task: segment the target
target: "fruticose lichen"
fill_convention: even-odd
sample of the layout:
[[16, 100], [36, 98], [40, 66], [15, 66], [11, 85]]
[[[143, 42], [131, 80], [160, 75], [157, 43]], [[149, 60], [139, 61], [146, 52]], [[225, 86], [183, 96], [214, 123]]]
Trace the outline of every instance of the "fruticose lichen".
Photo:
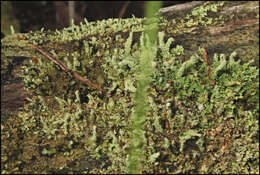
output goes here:
[[[135, 103], [136, 81], [135, 72], [142, 69], [139, 65], [141, 54], [141, 46], [143, 39], [144, 19], [133, 18], [129, 19], [110, 19], [93, 23], [87, 22], [78, 26], [74, 25], [61, 31], [53, 32], [49, 31], [41, 35], [37, 34], [30, 34], [29, 40], [40, 46], [51, 45], [54, 50], [50, 51], [56, 58], [61, 60], [72, 70], [100, 85], [104, 91], [101, 93], [74, 79], [70, 72], [65, 73], [56, 65], [43, 57], [38, 57], [36, 62], [30, 61], [24, 67], [23, 76], [26, 88], [35, 95], [19, 114], [18, 122], [20, 132], [25, 135], [23, 139], [28, 141], [32, 146], [20, 148], [21, 152], [19, 159], [23, 162], [7, 165], [7, 159], [2, 160], [6, 163], [3, 171], [32, 173], [25, 168], [32, 159], [35, 164], [34, 173], [49, 173], [55, 171], [71, 172], [69, 163], [83, 156], [102, 162], [94, 167], [87, 167], [80, 172], [91, 173], [127, 173], [127, 162], [130, 144], [130, 118], [133, 114]], [[190, 57], [184, 59], [186, 50], [180, 45], [174, 45], [174, 38], [170, 37], [161, 29], [169, 24], [163, 18], [159, 18], [159, 28], [156, 56], [152, 62], [153, 71], [147, 98], [149, 105], [148, 116], [144, 124], [145, 136], [143, 151], [146, 161], [143, 162], [142, 173], [259, 173], [259, 141], [258, 137], [259, 103], [259, 70], [250, 63], [241, 63], [235, 56], [235, 51], [230, 56], [215, 52], [211, 65], [212, 74], [215, 84], [211, 83], [207, 73], [208, 67], [204, 60], [200, 49]], [[11, 135], [7, 133], [8, 128], [15, 132], [11, 125], [3, 129], [2, 139], [6, 140], [11, 137], [17, 140], [18, 135]], [[17, 146], [10, 143], [10, 148], [6, 147], [2, 148], [4, 152]], [[13, 167], [19, 167], [25, 161], [24, 168], [13, 170]], [[41, 162], [42, 167], [35, 167]]]

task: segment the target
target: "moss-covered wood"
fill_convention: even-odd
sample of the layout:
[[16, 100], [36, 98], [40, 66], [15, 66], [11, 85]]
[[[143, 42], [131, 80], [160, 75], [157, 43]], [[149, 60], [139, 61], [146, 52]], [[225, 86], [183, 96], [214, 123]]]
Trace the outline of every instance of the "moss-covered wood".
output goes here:
[[[133, 112], [135, 102], [133, 94], [136, 90], [136, 72], [139, 71], [140, 47], [145, 41], [143, 31], [154, 27], [153, 23], [144, 27], [144, 19], [133, 18], [129, 19], [111, 19], [69, 27], [61, 31], [41, 31], [8, 36], [1, 40], [1, 75], [7, 76], [17, 59], [23, 59], [22, 76], [26, 87], [33, 95], [17, 115], [11, 117], [1, 125], [1, 158], [2, 173], [79, 173], [125, 173], [127, 156], [129, 147], [129, 118]], [[258, 68], [253, 66], [252, 62], [257, 63], [259, 59], [258, 50], [259, 46], [258, 19], [259, 2], [203, 2], [185, 8], [177, 13], [171, 12], [158, 19], [159, 26], [157, 55], [152, 64], [153, 70], [151, 85], [147, 98], [150, 106], [149, 117], [145, 123], [145, 140], [144, 153], [147, 161], [140, 167], [143, 173], [259, 173], [259, 123], [259, 81]], [[34, 44], [63, 62], [70, 69], [100, 85], [106, 91], [102, 93], [75, 80], [70, 72], [65, 72], [30, 45]]]
[[[189, 9], [184, 8], [180, 11], [176, 12], [174, 10], [166, 15], [167, 20], [162, 20], [160, 30], [166, 32], [166, 37], [173, 37], [175, 40], [174, 44], [180, 44], [187, 50], [192, 52], [202, 45], [206, 46], [209, 50], [209, 54], [217, 52], [226, 53], [230, 53], [236, 49], [242, 59], [248, 58], [248, 53], [258, 58], [259, 26], [259, 3], [254, 1], [236, 1], [234, 2], [205, 2], [199, 5]], [[97, 37], [97, 41], [101, 42], [102, 38], [106, 38], [109, 36], [113, 38], [120, 33], [124, 39], [128, 37], [131, 26], [137, 26], [132, 29], [137, 33], [144, 30], [141, 27], [143, 23], [141, 19], [136, 19], [133, 25], [130, 21], [118, 22], [107, 23], [105, 29], [93, 31], [89, 31], [88, 26], [85, 26], [85, 32], [79, 31], [82, 34], [71, 34], [67, 39], [65, 34], [63, 40], [58, 33], [52, 32], [38, 32], [26, 34], [19, 34], [8, 36], [2, 41], [2, 46], [1, 50], [3, 56], [16, 56], [35, 57], [35, 50], [29, 46], [27, 40], [33, 40], [40, 44], [47, 50], [53, 49], [59, 54], [63, 55], [67, 52], [72, 53], [77, 49], [77, 41], [89, 41], [93, 36]], [[113, 45], [117, 43], [114, 42], [108, 44]], [[115, 23], [120, 23], [117, 27]], [[114, 26], [108, 26], [114, 23]], [[259, 63], [257, 59], [255, 63]], [[119, 19], [118, 21], [123, 21]]]

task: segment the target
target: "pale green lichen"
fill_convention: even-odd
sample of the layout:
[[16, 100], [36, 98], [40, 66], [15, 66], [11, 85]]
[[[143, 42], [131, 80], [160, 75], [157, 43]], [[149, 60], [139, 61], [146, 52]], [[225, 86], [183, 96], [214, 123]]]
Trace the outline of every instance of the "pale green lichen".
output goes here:
[[177, 76], [180, 77], [185, 73], [185, 70], [186, 72], [189, 68], [190, 67], [197, 63], [197, 62], [199, 59], [198, 55], [194, 55], [196, 56], [193, 56], [188, 60], [182, 64], [182, 65], [179, 69], [177, 73]]
[[[106, 155], [110, 163], [109, 166], [94, 167], [86, 173], [126, 173], [129, 159], [131, 115], [133, 117], [136, 100], [134, 94], [137, 90], [137, 81], [146, 77], [142, 76], [136, 76], [136, 72], [140, 70], [140, 57], [144, 55], [139, 48], [148, 49], [154, 60], [144, 68], [153, 68], [150, 73], [146, 108], [148, 116], [143, 122], [144, 133], [142, 134], [143, 146], [142, 173], [247, 173], [259, 173], [259, 143], [257, 139], [258, 134], [259, 90], [259, 73], [257, 68], [248, 63], [244, 64], [236, 59], [236, 53], [227, 54], [216, 53], [210, 65], [215, 86], [210, 83], [207, 74], [208, 69], [199, 50], [188, 59], [181, 60], [187, 51], [182, 45], [173, 45], [175, 39], [165, 35], [168, 32], [159, 32], [157, 36], [158, 42], [156, 46], [146, 44], [148, 38], [143, 32], [143, 19], [132, 18], [124, 20], [111, 19], [94, 23], [87, 22], [78, 26], [74, 25], [62, 31], [49, 32], [48, 36], [32, 34], [31, 40], [39, 44], [54, 40], [64, 44], [61, 49], [68, 50], [73, 50], [69, 53], [61, 53], [58, 47], [54, 49], [56, 58], [62, 60], [70, 68], [95, 82], [98, 70], [104, 74], [104, 82], [102, 87], [107, 92], [101, 95], [89, 87], [76, 81], [70, 73], [62, 72], [56, 65], [42, 57], [38, 57], [38, 65], [31, 61], [24, 66], [23, 74], [25, 85], [34, 95], [19, 116], [17, 120], [21, 121], [19, 126], [24, 133], [28, 134], [24, 139], [34, 138], [39, 143], [43, 143], [39, 152], [45, 156], [66, 157], [69, 161], [82, 154], [77, 151], [90, 152], [92, 157], [105, 162], [102, 156]], [[3, 139], [5, 143], [16, 135], [3, 132]], [[34, 162], [42, 162], [43, 160], [36, 156]], [[161, 27], [165, 24], [161, 18]], [[205, 10], [205, 15], [211, 10]], [[215, 6], [211, 11], [215, 13]], [[170, 129], [166, 126], [168, 121]], [[149, 25], [150, 29], [155, 25]], [[147, 62], [141, 62], [144, 66]], [[5, 146], [4, 151], [8, 150]]]

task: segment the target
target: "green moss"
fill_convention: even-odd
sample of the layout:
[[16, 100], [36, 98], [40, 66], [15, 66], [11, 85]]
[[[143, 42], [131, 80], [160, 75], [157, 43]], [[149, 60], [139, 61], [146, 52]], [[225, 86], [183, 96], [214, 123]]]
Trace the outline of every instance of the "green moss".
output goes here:
[[[159, 33], [160, 42], [154, 64], [155, 69], [151, 77], [152, 82], [148, 97], [150, 106], [149, 115], [144, 125], [145, 129], [145, 139], [143, 152], [147, 158], [148, 163], [144, 162], [143, 172], [150, 173], [156, 172], [160, 173], [171, 172], [181, 165], [183, 173], [192, 172], [204, 166], [208, 166], [207, 172], [215, 172], [214, 165], [204, 161], [211, 155], [204, 155], [202, 150], [210, 150], [210, 145], [220, 144], [215, 149], [222, 153], [226, 143], [219, 137], [215, 141], [207, 139], [209, 131], [226, 121], [242, 124], [246, 108], [251, 111], [252, 117], [257, 115], [258, 108], [257, 102], [258, 98], [257, 81], [258, 70], [249, 64], [242, 64], [234, 59], [235, 54], [231, 55], [229, 60], [225, 60], [225, 55], [215, 55], [212, 65], [212, 76], [216, 83], [213, 88], [207, 76], [207, 67], [202, 58], [200, 52], [184, 63], [179, 58], [186, 52], [179, 46], [171, 50], [169, 48], [172, 37], [163, 43], [163, 34]], [[141, 52], [130, 46], [131, 34], [126, 41], [125, 47], [115, 49], [104, 54], [104, 61], [101, 67], [104, 71], [107, 91], [106, 97], [98, 97], [98, 94], [90, 90], [80, 97], [80, 88], [76, 95], [69, 96], [64, 100], [64, 95], [72, 85], [63, 85], [60, 89], [42, 98], [38, 97], [30, 104], [26, 112], [21, 115], [28, 130], [41, 131], [43, 138], [52, 140], [58, 137], [73, 138], [73, 142], [80, 142], [88, 151], [93, 152], [97, 159], [103, 154], [107, 155], [112, 164], [106, 172], [126, 172], [126, 163], [129, 146], [130, 135], [129, 130], [129, 118], [132, 114], [135, 101], [134, 96], [136, 83], [135, 72], [139, 69], [138, 62]], [[28, 77], [27, 86], [32, 79], [36, 84], [43, 81], [43, 86], [36, 86], [36, 90], [43, 89], [45, 84], [47, 90], [52, 86], [61, 86], [69, 79], [59, 75], [54, 83], [41, 77], [57, 72], [52, 64], [53, 70], [43, 66], [53, 63], [40, 63], [36, 68], [32, 63], [29, 68], [41, 69], [41, 74], [34, 80], [35, 76], [24, 75]], [[169, 130], [166, 126], [166, 118], [173, 129]], [[235, 149], [235, 145], [229, 142], [229, 149]], [[88, 98], [88, 102], [80, 102], [84, 96]], [[223, 168], [230, 164], [225, 164], [220, 172], [230, 171]], [[256, 121], [253, 117], [251, 121], [255, 127]], [[249, 171], [257, 171], [253, 165]], [[231, 134], [228, 139], [237, 139]], [[199, 161], [193, 162], [199, 157], [204, 157]], [[40, 122], [39, 126], [35, 126], [35, 121]], [[251, 140], [252, 144], [257, 144], [256, 140]], [[256, 159], [250, 154], [248, 159]], [[60, 78], [64, 81], [55, 84]], [[240, 132], [240, 128], [236, 128], [236, 132]], [[59, 95], [62, 89], [66, 91]], [[57, 101], [51, 99], [56, 96]], [[189, 162], [189, 164], [182, 164], [182, 162]], [[239, 172], [245, 171], [235, 169]]]
[[[137, 90], [139, 77], [135, 73], [140, 70], [140, 59], [143, 55], [141, 48], [146, 47], [147, 39], [143, 33], [144, 29], [143, 25], [144, 19], [133, 18], [124, 20], [118, 19], [110, 19], [102, 22], [81, 24], [79, 27], [74, 25], [62, 31], [28, 34], [28, 38], [53, 54], [58, 59], [64, 61], [66, 65], [83, 76], [102, 85], [104, 92], [100, 94], [96, 90], [76, 81], [70, 73], [63, 72], [58, 67], [42, 56], [38, 56], [38, 63], [30, 62], [24, 65], [23, 74], [25, 85], [34, 95], [14, 123], [15, 127], [20, 129], [26, 142], [21, 148], [17, 145], [12, 144], [9, 140], [19, 140], [17, 133], [11, 124], [4, 128], [2, 138], [7, 146], [2, 148], [4, 153], [11, 152], [19, 148], [21, 160], [27, 163], [33, 160], [35, 167], [43, 162], [53, 162], [34, 171], [50, 173], [49, 165], [52, 169], [64, 168], [72, 161], [89, 153], [88, 158], [103, 162], [88, 169], [86, 173], [127, 173], [127, 163], [131, 140], [131, 120], [136, 102], [135, 94]], [[259, 173], [259, 141], [258, 137], [259, 99], [259, 70], [250, 63], [236, 60], [237, 51], [227, 55], [216, 52], [212, 57], [211, 70], [215, 85], [212, 85], [207, 73], [209, 67], [202, 58], [201, 49], [191, 55], [190, 59], [182, 60], [187, 51], [182, 45], [171, 45], [175, 40], [168, 35], [175, 32], [179, 29], [162, 32], [166, 25], [170, 25], [160, 18], [158, 23], [159, 29], [157, 45], [153, 48], [156, 52], [154, 60], [148, 66], [154, 68], [147, 78], [150, 79], [147, 98], [147, 117], [143, 123], [144, 132], [143, 147], [142, 173]], [[9, 165], [4, 167], [4, 171], [19, 172], [13, 168], [23, 163], [8, 164], [6, 159], [5, 162]], [[33, 152], [24, 158], [21, 152], [30, 153], [30, 143], [37, 143]], [[215, 13], [216, 8], [212, 7], [202, 13]], [[251, 59], [255, 59], [254, 55], [247, 55]], [[51, 44], [52, 40], [56, 41], [57, 45]], [[97, 80], [100, 74], [102, 80]], [[153, 29], [153, 22], [149, 27]], [[8, 134], [8, 127], [12, 134]], [[198, 17], [194, 11], [194, 17]], [[204, 17], [199, 17], [203, 21]]]

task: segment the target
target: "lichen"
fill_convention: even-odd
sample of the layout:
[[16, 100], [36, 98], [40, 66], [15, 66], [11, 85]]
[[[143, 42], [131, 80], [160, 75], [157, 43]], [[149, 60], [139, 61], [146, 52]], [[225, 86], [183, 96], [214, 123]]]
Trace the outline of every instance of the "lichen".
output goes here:
[[[82, 24], [78, 26], [73, 25], [61, 31], [47, 32], [41, 35], [37, 34], [29, 34], [30, 41], [45, 49], [53, 48], [52, 54], [73, 70], [95, 82], [100, 82], [105, 92], [101, 93], [75, 80], [71, 74], [63, 72], [58, 66], [41, 56], [37, 56], [38, 62], [31, 61], [24, 65], [23, 77], [26, 88], [34, 94], [30, 101], [19, 114], [16, 122], [9, 120], [7, 126], [1, 128], [2, 133], [1, 138], [6, 146], [2, 147], [4, 168], [2, 172], [50, 173], [55, 170], [68, 168], [69, 163], [84, 155], [88, 152], [88, 158], [104, 162], [83, 171], [87, 173], [127, 173], [127, 164], [129, 157], [131, 120], [136, 102], [134, 94], [137, 90], [137, 79], [136, 72], [141, 69], [140, 64], [141, 48], [145, 47], [144, 20], [133, 17], [129, 19], [110, 19], [103, 21]], [[228, 55], [216, 52], [212, 59], [212, 63], [208, 66], [204, 60], [200, 49], [185, 60], [186, 49], [180, 45], [173, 45], [174, 38], [168, 36], [169, 32], [161, 30], [169, 24], [159, 17], [159, 29], [157, 45], [153, 49], [155, 57], [150, 66], [154, 69], [148, 78], [150, 79], [147, 97], [147, 110], [148, 116], [143, 124], [144, 131], [143, 150], [144, 157], [141, 169], [142, 173], [259, 173], [259, 141], [258, 137], [259, 99], [259, 70], [249, 62], [245, 63], [236, 59], [236, 51]], [[9, 152], [16, 152], [22, 162], [8, 163]], [[26, 168], [14, 169], [22, 165], [27, 166], [33, 165], [35, 172], [26, 171]], [[211, 83], [207, 73], [210, 65], [215, 85]], [[18, 133], [24, 134], [22, 146], [18, 144], [19, 137]], [[56, 41], [57, 46], [53, 45], [48, 41]], [[42, 162], [42, 167], [35, 168]], [[102, 80], [97, 80], [100, 74]], [[45, 162], [54, 162], [51, 165]], [[36, 146], [30, 148], [29, 144]], [[28, 163], [33, 160], [33, 164]]]

